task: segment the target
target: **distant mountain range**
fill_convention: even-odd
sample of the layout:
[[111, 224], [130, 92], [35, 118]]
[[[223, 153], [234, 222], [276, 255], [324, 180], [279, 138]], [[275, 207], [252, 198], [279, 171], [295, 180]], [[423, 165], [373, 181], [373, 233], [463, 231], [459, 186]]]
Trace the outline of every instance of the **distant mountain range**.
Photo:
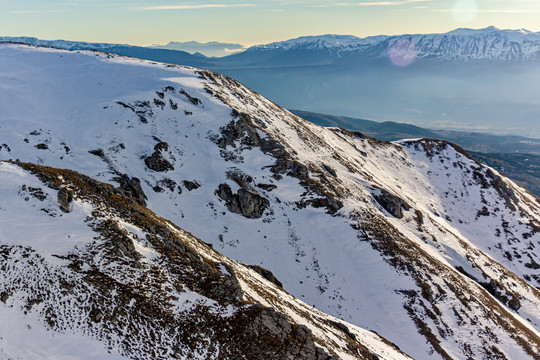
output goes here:
[[168, 49], [175, 47], [174, 43], [163, 49], [111, 44], [94, 44], [79, 42], [38, 40], [33, 38], [0, 38], [0, 41], [14, 41], [70, 49], [93, 49], [155, 61], [199, 67], [216, 71], [232, 77], [277, 103], [288, 108], [383, 121], [404, 122], [427, 128], [512, 134], [540, 138], [540, 108], [537, 95], [540, 91], [540, 34], [525, 30], [505, 30], [490, 27], [483, 29], [459, 29], [443, 34], [425, 34], [369, 37], [362, 39], [354, 36], [332, 35], [305, 37], [270, 44], [253, 46], [243, 52], [220, 58], [211, 58], [183, 51]]
[[[361, 38], [350, 35], [334, 35], [308, 36], [267, 44], [252, 46], [246, 49], [243, 45], [235, 43], [208, 42], [202, 43], [196, 41], [180, 42], [172, 41], [164, 45], [157, 44], [145, 47], [149, 49], [160, 49], [181, 51], [191, 53], [200, 53], [207, 56], [222, 57], [236, 53], [226, 59], [216, 60], [218, 64], [236, 64], [249, 65], [255, 56], [267, 56], [271, 53], [291, 56], [299, 52], [310, 52], [319, 53], [317, 63], [325, 56], [327, 63], [348, 61], [352, 58], [373, 59], [381, 59], [405, 57], [412, 60], [423, 59], [433, 59], [453, 61], [491, 61], [510, 62], [519, 61], [524, 62], [540, 60], [540, 32], [536, 33], [525, 29], [515, 30], [502, 30], [492, 26], [484, 29], [457, 29], [446, 33], [426, 34], [383, 35]], [[66, 49], [94, 49], [101, 50], [122, 46], [131, 46], [126, 44], [92, 43], [62, 40], [43, 40], [32, 37], [16, 37], [2, 36], [0, 41], [24, 42], [33, 45], [48, 46]], [[295, 64], [297, 60], [291, 58], [289, 66]], [[303, 59], [303, 64], [310, 59]]]
[[176, 42], [172, 41], [165, 45], [156, 44], [148, 47], [150, 48], [185, 51], [191, 54], [198, 54], [210, 57], [222, 57], [246, 50], [243, 45], [234, 43], [224, 43], [212, 41], [213, 42], [201, 43], [196, 41], [182, 42]]
[[458, 29], [444, 34], [410, 34], [391, 36], [374, 36], [365, 38], [343, 35], [308, 36], [264, 45], [253, 46], [236, 58], [245, 57], [259, 53], [280, 51], [289, 53], [303, 51], [318, 52], [335, 61], [345, 62], [360, 57], [364, 60], [371, 59], [390, 58], [396, 62], [400, 60], [411, 61], [418, 59], [433, 59], [453, 61], [509, 61], [535, 61], [540, 59], [540, 33], [535, 33], [524, 29], [518, 30], [501, 30], [494, 27], [490, 27], [483, 29]]

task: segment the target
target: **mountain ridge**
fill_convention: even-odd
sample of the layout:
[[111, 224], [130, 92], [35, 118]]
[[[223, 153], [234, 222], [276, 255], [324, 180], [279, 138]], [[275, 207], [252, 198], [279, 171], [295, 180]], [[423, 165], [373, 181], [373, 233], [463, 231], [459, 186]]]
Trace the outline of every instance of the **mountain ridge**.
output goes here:
[[501, 30], [494, 27], [489, 27], [484, 29], [458, 29], [445, 33], [421, 34], [383, 35], [360, 38], [348, 35], [331, 35], [309, 36], [263, 45], [254, 46], [247, 49], [245, 53], [253, 53], [270, 50], [287, 52], [292, 51], [325, 51], [343, 61], [342, 57], [362, 55], [374, 59], [385, 57], [394, 57], [396, 61], [403, 57], [412, 56], [417, 60], [422, 59], [452, 60], [469, 61], [490, 60], [507, 62], [514, 61], [525, 62], [538, 60], [538, 53], [540, 49], [540, 33], [535, 33], [525, 30]]
[[2, 159], [13, 159], [75, 170], [102, 181], [112, 183], [133, 194], [145, 193], [148, 208], [236, 260], [269, 268], [289, 292], [322, 310], [377, 332], [415, 358], [536, 358], [540, 353], [539, 272], [539, 260], [533, 246], [539, 236], [540, 205], [538, 199], [495, 171], [472, 160], [458, 148], [446, 142], [427, 139], [389, 143], [344, 130], [321, 128], [296, 116], [226, 76], [207, 71], [83, 51], [79, 53], [14, 45], [1, 45], [3, 68], [10, 70], [10, 79], [0, 91], [0, 104], [5, 110], [0, 127], [5, 135], [0, 153]]
[[540, 130], [533, 120], [538, 114], [535, 97], [540, 77], [535, 41], [525, 41], [529, 36], [537, 36], [520, 30], [503, 30], [489, 29], [480, 33], [486, 38], [474, 34], [481, 30], [470, 30], [474, 35], [460, 35], [466, 30], [460, 30], [454, 35], [436, 34], [431, 40], [422, 35], [385, 37], [361, 51], [309, 50], [270, 50], [245, 52], [221, 58], [207, 58], [179, 51], [131, 46], [115, 46], [106, 48], [107, 52], [161, 62], [193, 66], [220, 72], [238, 80], [286, 108], [304, 109], [322, 113], [338, 113], [353, 117], [385, 121], [406, 122], [423, 127], [463, 131], [481, 131], [504, 134], [540, 137]]
[[[300, 50], [323, 50], [340, 58], [349, 53], [356, 55], [363, 54], [374, 58], [389, 56], [393, 51], [397, 55], [404, 55], [408, 51], [413, 51], [416, 59], [435, 58], [445, 60], [453, 60], [472, 61], [476, 60], [525, 61], [537, 60], [540, 49], [540, 32], [536, 33], [525, 29], [499, 29], [493, 26], [481, 29], [460, 28], [444, 33], [385, 35], [370, 36], [362, 38], [351, 35], [338, 35], [332, 34], [304, 36], [287, 40], [251, 46], [241, 53], [232, 54], [237, 57], [245, 53], [252, 53], [263, 50], [295, 51]], [[43, 40], [32, 37], [16, 37], [2, 36], [0, 41], [9, 42], [23, 42], [32, 45], [42, 45], [71, 50], [92, 49], [103, 50], [117, 46], [128, 47], [139, 47], [125, 44], [99, 43], [59, 40]], [[190, 46], [194, 45], [209, 46], [219, 45], [225, 47], [230, 45], [235, 48], [241, 45], [215, 42], [199, 43], [194, 41], [188, 42], [176, 42], [172, 41], [165, 45], [153, 45], [146, 48], [163, 49], [181, 51], [178, 46]]]
[[[408, 358], [375, 335], [330, 317], [302, 303], [275, 287], [244, 266], [224, 257], [191, 235], [143, 208], [133, 198], [123, 196], [121, 190], [68, 170], [55, 169], [27, 163], [9, 163], [1, 162], [0, 175], [7, 185], [2, 191], [15, 203], [2, 210], [17, 211], [48, 227], [55, 223], [70, 230], [55, 231], [57, 236], [69, 235], [65, 239], [42, 243], [20, 236], [2, 237], [3, 278], [0, 284], [2, 302], [13, 310], [25, 309], [42, 320], [42, 325], [23, 319], [36, 327], [44, 325], [55, 332], [82, 333], [100, 341], [110, 350], [132, 359], [157, 358], [205, 359], [210, 358], [235, 359], [280, 359], [288, 357], [325, 360], [382, 357]], [[11, 351], [22, 355], [32, 347], [28, 338], [25, 345], [29, 347]], [[3, 226], [9, 221], [21, 221], [17, 216], [5, 214]], [[62, 192], [71, 194], [68, 202], [62, 199]], [[356, 340], [361, 338], [377, 355]], [[79, 233], [95, 231], [94, 237]], [[308, 324], [314, 321], [320, 324], [315, 328]], [[289, 320], [296, 310], [295, 323]], [[284, 316], [283, 309], [287, 309], [289, 317]], [[41, 236], [50, 236], [45, 229]], [[25, 335], [31, 339], [33, 331]], [[6, 329], [0, 329], [3, 338]], [[84, 300], [74, 301], [74, 296]]]

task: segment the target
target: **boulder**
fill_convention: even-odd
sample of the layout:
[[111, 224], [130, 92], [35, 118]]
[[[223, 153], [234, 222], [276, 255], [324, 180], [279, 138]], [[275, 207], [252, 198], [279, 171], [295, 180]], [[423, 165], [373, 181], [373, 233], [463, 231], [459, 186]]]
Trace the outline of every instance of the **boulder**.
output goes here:
[[68, 213], [71, 211], [71, 203], [73, 199], [73, 197], [72, 192], [65, 188], [61, 188], [58, 192], [57, 196], [57, 200], [60, 208], [63, 212]]
[[403, 216], [402, 210], [408, 210], [411, 208], [409, 204], [399, 197], [381, 188], [380, 195], [375, 196], [376, 201], [387, 211], [392, 215], [397, 218], [401, 219]]
[[232, 212], [241, 214], [248, 218], [260, 218], [264, 212], [269, 206], [270, 204], [268, 200], [260, 195], [244, 188], [239, 189], [237, 193], [233, 193], [229, 185], [225, 183], [219, 185], [215, 193], [220, 198], [225, 201], [227, 208]]
[[267, 269], [257, 265], [248, 265], [248, 267], [260, 274], [262, 277], [278, 286], [282, 288], [283, 284], [277, 279], [271, 271]]
[[140, 205], [145, 206], [146, 204], [147, 197], [144, 192], [141, 186], [141, 183], [139, 179], [135, 177], [131, 178], [125, 174], [120, 174], [120, 176], [114, 178], [113, 180], [117, 181], [121, 187], [116, 188], [123, 194], [132, 198]]

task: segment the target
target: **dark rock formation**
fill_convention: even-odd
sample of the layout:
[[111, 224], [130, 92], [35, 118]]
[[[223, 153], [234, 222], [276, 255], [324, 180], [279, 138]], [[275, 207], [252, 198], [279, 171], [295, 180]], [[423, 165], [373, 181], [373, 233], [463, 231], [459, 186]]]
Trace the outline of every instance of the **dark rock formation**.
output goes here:
[[260, 183], [256, 185], [256, 186], [262, 189], [267, 191], [271, 191], [277, 188], [277, 186], [272, 184], [264, 184]]
[[[286, 359], [309, 360], [337, 360], [337, 358], [327, 353], [315, 344], [312, 332], [308, 328], [303, 325], [292, 325], [284, 314], [277, 312], [271, 308], [263, 308], [260, 312], [245, 328], [242, 337], [252, 338], [255, 334], [256, 338], [249, 341], [242, 341], [248, 345], [248, 353], [256, 354], [256, 360], [281, 360]], [[276, 345], [269, 349], [263, 349], [260, 345], [271, 340]], [[259, 351], [250, 350], [258, 346]]]
[[[163, 186], [164, 187], [168, 189], [172, 192], [174, 191], [177, 185], [177, 184], [174, 180], [167, 178], [165, 178], [159, 181], [158, 182], [156, 186], [159, 187]], [[181, 190], [180, 191], [181, 193]]]
[[[220, 129], [221, 137], [213, 139], [219, 147], [224, 149], [228, 146], [237, 147], [238, 141], [243, 148], [259, 147], [266, 154], [270, 155], [276, 159], [275, 164], [269, 167], [275, 179], [280, 180], [283, 175], [291, 176], [300, 180], [302, 185], [309, 191], [313, 191], [323, 197], [296, 204], [300, 207], [305, 207], [309, 205], [316, 207], [325, 207], [328, 214], [335, 214], [338, 210], [342, 208], [343, 204], [335, 199], [321, 188], [312, 188], [312, 184], [309, 180], [309, 169], [305, 165], [294, 159], [286, 150], [283, 145], [270, 137], [260, 137], [258, 130], [258, 126], [264, 129], [265, 125], [256, 121], [250, 115], [233, 110], [232, 113], [233, 120], [226, 126]], [[324, 170], [334, 177], [337, 175], [334, 169], [324, 164]], [[271, 185], [259, 184], [257, 186], [268, 191], [274, 190], [275, 186]], [[230, 203], [234, 208], [234, 202]], [[239, 185], [244, 188], [242, 184]]]
[[227, 207], [231, 212], [238, 213], [248, 218], [260, 218], [264, 212], [269, 206], [269, 200], [257, 194], [243, 188], [241, 188], [235, 195], [228, 184], [220, 184], [216, 191], [216, 195], [223, 200], [224, 200]]
[[71, 211], [71, 203], [73, 199], [73, 195], [72, 192], [65, 188], [61, 188], [58, 192], [57, 196], [57, 200], [60, 208], [63, 212], [68, 213]]
[[155, 105], [159, 107], [163, 110], [163, 109], [165, 106], [166, 105], [164, 101], [157, 99], [155, 99], [153, 100]]
[[401, 219], [403, 216], [402, 210], [408, 210], [411, 208], [409, 204], [399, 197], [383, 189], [380, 189], [380, 195], [373, 196], [377, 202], [387, 211], [392, 215], [397, 218]]
[[326, 208], [326, 212], [329, 214], [334, 214], [342, 208], [343, 204], [339, 201], [334, 198], [327, 196], [328, 197], [320, 198], [310, 199], [298, 201], [295, 203], [298, 208], [304, 208], [310, 206], [317, 208]]
[[120, 187], [118, 190], [123, 194], [136, 200], [139, 205], [145, 206], [146, 204], [147, 197], [144, 192], [141, 186], [141, 183], [139, 179], [135, 177], [131, 178], [125, 174], [121, 174], [121, 175], [112, 179], [119, 183]]
[[9, 299], [9, 295], [5, 292], [1, 292], [3, 293], [0, 293], [0, 301], [1, 301], [5, 304], [8, 299]]
[[508, 307], [509, 307], [515, 311], [517, 311], [520, 309], [521, 305], [521, 304], [518, 297], [514, 295], [508, 303]]
[[197, 189], [201, 186], [197, 181], [193, 181], [185, 180], [183, 181], [182, 182], [183, 186], [189, 191], [191, 191]]
[[184, 90], [182, 89], [178, 92], [181, 94], [185, 96], [193, 105], [197, 105], [201, 104], [201, 103], [200, 99], [191, 96]]
[[294, 177], [300, 180], [306, 180], [308, 177], [308, 168], [304, 165], [295, 160], [293, 160], [286, 158], [278, 158], [275, 163], [270, 170], [275, 174], [286, 174], [290, 176]]
[[267, 269], [257, 265], [248, 265], [248, 267], [260, 274], [264, 278], [269, 281], [282, 288], [283, 284], [277, 279], [271, 271]]
[[220, 148], [224, 148], [228, 146], [236, 147], [235, 141], [242, 139], [242, 144], [249, 146], [260, 146], [260, 137], [257, 132], [251, 121], [251, 117], [246, 114], [239, 114], [237, 121], [233, 120], [225, 127], [221, 129], [222, 138], [218, 139], [217, 144]]
[[162, 172], [170, 170], [175, 170], [172, 164], [162, 156], [162, 151], [168, 151], [169, 145], [165, 142], [159, 142], [154, 146], [154, 150], [153, 154], [149, 156], [144, 159], [145, 164], [148, 168], [157, 172]]
[[335, 177], [337, 176], [335, 169], [334, 169], [331, 167], [325, 164], [322, 164], [323, 169], [332, 176]]
[[339, 322], [329, 320], [329, 323], [336, 328], [342, 331], [353, 340], [356, 340], [356, 336], [350, 332], [349, 328], [345, 325]]

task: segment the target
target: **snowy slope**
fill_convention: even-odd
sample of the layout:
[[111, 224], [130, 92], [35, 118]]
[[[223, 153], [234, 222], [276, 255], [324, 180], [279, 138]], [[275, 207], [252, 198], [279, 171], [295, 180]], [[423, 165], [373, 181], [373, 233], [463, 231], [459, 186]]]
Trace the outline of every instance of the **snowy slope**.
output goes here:
[[[405, 355], [373, 333], [335, 319], [297, 300], [250, 269], [223, 256], [192, 236], [115, 192], [112, 187], [81, 176], [74, 172], [25, 164], [0, 163], [1, 194], [0, 251], [2, 258], [0, 288], [2, 321], [0, 325], [0, 357], [14, 359], [54, 358], [115, 359], [126, 358], [237, 359], [282, 358], [288, 355], [298, 359], [352, 359], [363, 358], [408, 359]], [[61, 202], [62, 191], [71, 193], [70, 202]]]
[[235, 260], [271, 269], [287, 291], [317, 308], [363, 328], [372, 329], [415, 358], [533, 358], [539, 356], [540, 295], [537, 289], [540, 264], [537, 251], [540, 210], [537, 199], [491, 170], [477, 164], [452, 145], [435, 141], [382, 142], [338, 129], [326, 129], [308, 123], [230, 79], [210, 72], [122, 58], [98, 53], [80, 53], [5, 44], [0, 49], [1, 159], [11, 159], [73, 169], [102, 181], [117, 183], [154, 211]]

